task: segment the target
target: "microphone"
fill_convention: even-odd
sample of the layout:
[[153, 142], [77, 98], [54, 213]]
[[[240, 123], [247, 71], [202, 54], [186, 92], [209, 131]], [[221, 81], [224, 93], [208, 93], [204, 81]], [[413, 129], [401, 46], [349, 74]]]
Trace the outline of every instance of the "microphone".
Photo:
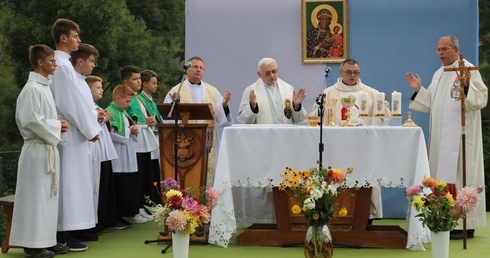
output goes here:
[[186, 70], [192, 66], [192, 63], [190, 62], [186, 62], [188, 63], [185, 63], [184, 67], [183, 65], [184, 70]]
[[331, 70], [331, 68], [330, 67], [326, 67], [325, 70], [325, 77], [328, 77], [328, 75]]

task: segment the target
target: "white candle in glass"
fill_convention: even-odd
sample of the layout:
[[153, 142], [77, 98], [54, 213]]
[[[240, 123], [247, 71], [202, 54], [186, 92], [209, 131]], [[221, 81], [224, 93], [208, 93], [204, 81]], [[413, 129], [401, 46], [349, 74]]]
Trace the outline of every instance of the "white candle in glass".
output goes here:
[[401, 117], [401, 96], [401, 92], [394, 91], [392, 94], [392, 108], [391, 113], [392, 111], [392, 116], [397, 117]]
[[385, 94], [381, 92], [375, 94], [375, 116], [384, 116], [385, 114], [385, 107], [384, 102], [385, 98]]
[[360, 91], [358, 98], [359, 110], [359, 116], [363, 117], [367, 117], [369, 115], [368, 108], [368, 94], [365, 92]]

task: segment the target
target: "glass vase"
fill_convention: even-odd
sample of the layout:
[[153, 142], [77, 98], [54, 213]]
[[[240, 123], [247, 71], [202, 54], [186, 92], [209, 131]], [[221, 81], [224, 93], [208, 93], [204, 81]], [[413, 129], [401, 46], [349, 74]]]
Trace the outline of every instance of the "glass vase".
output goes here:
[[333, 244], [332, 237], [330, 231], [329, 225], [324, 225], [318, 226], [310, 225], [307, 231], [304, 244], [304, 254], [305, 258], [329, 258], [333, 257]]

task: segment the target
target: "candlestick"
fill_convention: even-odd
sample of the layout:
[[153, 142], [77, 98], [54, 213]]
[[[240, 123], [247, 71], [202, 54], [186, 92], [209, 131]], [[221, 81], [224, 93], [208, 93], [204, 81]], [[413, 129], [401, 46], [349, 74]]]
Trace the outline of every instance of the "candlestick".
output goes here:
[[359, 116], [361, 117], [365, 117], [369, 116], [368, 111], [368, 94], [365, 92], [360, 91], [358, 98], [359, 102]]
[[381, 92], [375, 94], [375, 112], [374, 116], [379, 117], [383, 117], [385, 114], [385, 107], [384, 102], [385, 98], [385, 94]]
[[396, 118], [400, 118], [401, 116], [401, 94], [400, 92], [394, 91], [392, 94], [392, 116]]

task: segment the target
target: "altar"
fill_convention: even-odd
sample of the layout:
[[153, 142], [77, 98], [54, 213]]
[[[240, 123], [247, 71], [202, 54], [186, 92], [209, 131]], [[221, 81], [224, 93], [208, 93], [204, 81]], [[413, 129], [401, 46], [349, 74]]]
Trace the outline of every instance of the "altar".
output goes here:
[[[268, 206], [254, 201], [252, 196], [234, 196], [234, 189], [241, 187], [249, 187], [270, 188], [281, 183], [281, 174], [287, 165], [297, 170], [318, 167], [320, 131], [319, 127], [289, 126], [236, 125], [223, 130], [217, 163], [214, 184], [219, 194], [219, 205], [212, 210], [209, 243], [224, 247], [228, 245], [230, 238], [239, 226], [256, 223], [270, 222], [271, 218], [252, 215], [262, 206]], [[369, 187], [373, 186], [396, 187], [407, 187], [414, 183], [419, 183], [425, 177], [430, 176], [425, 139], [420, 127], [408, 128], [397, 126], [367, 126], [363, 127], [323, 127], [323, 135], [324, 151], [322, 156], [323, 166], [330, 166], [345, 169], [353, 165], [355, 171], [347, 177], [348, 187]], [[410, 207], [407, 218], [407, 241], [406, 248], [413, 250], [423, 250], [423, 242], [429, 241], [429, 232], [415, 216], [416, 212]]]

